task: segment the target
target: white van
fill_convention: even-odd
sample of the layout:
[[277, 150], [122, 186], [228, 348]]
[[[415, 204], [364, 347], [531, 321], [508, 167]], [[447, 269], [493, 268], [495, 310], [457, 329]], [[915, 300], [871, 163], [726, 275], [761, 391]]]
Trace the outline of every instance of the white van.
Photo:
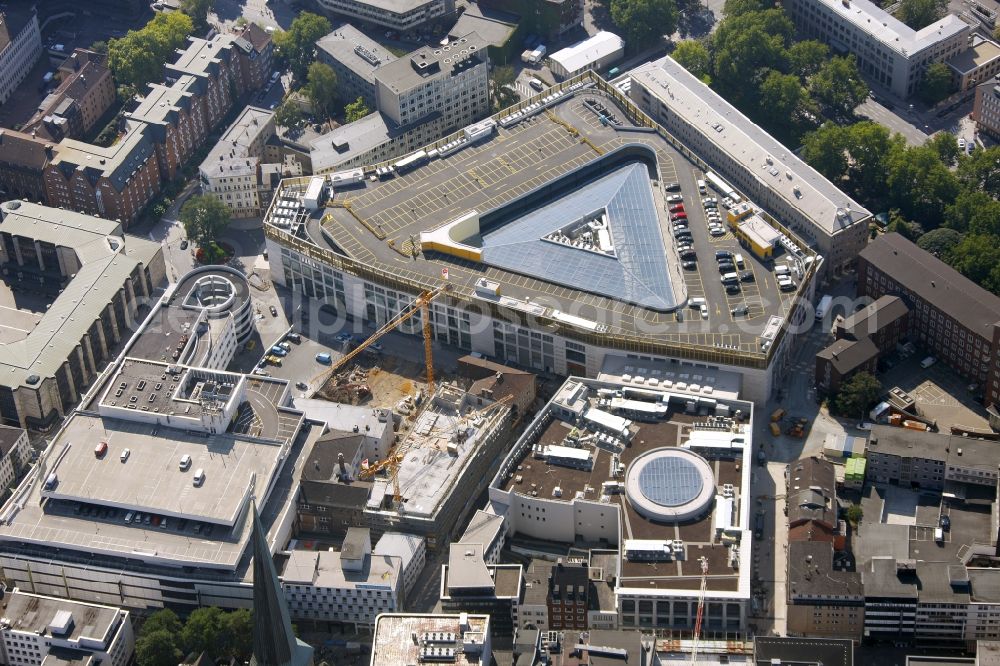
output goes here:
[[737, 273], [733, 272], [729, 272], [722, 275], [720, 279], [723, 284], [734, 284], [739, 282], [739, 277]]
[[197, 486], [201, 486], [205, 479], [205, 474], [203, 468], [197, 469], [193, 478], [193, 485], [197, 487]]
[[707, 305], [706, 298], [696, 297], [694, 298], [690, 298], [688, 302], [689, 307], [695, 309], [699, 309], [703, 306]]
[[745, 269], [745, 264], [744, 257], [738, 253], [734, 255], [734, 262], [736, 266], [740, 269]]
[[790, 274], [790, 271], [787, 265], [783, 264], [775, 264], [774, 271], [775, 275], [782, 276], [786, 276]]
[[934, 365], [937, 361], [936, 357], [932, 356], [928, 356], [921, 361], [921, 368], [926, 369]]
[[131, 523], [134, 516], [135, 515], [133, 511], [128, 511], [126, 515], [125, 514], [124, 522], [127, 524]]
[[190, 468], [192, 460], [190, 455], [184, 454], [179, 462], [179, 468], [181, 471], [185, 471]]
[[697, 180], [697, 186], [701, 195], [707, 194], [706, 182], [702, 179]]

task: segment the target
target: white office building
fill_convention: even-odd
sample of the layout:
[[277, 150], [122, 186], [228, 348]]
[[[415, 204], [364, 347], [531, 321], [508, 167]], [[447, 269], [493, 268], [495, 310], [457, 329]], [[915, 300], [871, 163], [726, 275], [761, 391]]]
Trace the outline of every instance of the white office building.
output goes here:
[[320, 7], [328, 12], [373, 24], [394, 30], [404, 31], [417, 28], [428, 22], [455, 13], [455, 0], [317, 0]]
[[270, 192], [270, 184], [264, 183], [261, 166], [265, 143], [275, 134], [274, 113], [264, 109], [248, 106], [234, 123], [230, 126], [199, 167], [199, 174], [203, 192], [214, 196], [227, 205], [235, 218], [251, 217], [260, 213], [263, 204], [268, 203], [261, 191]]
[[17, 473], [28, 463], [30, 450], [27, 430], [20, 428], [5, 426], [0, 426], [0, 489], [5, 489], [15, 481]]
[[5, 103], [14, 91], [32, 69], [35, 63], [42, 54], [42, 47], [39, 24], [34, 7], [29, 8], [5, 7], [0, 16], [0, 104]]
[[369, 530], [365, 528], [349, 528], [340, 551], [307, 551], [297, 550], [290, 552], [280, 575], [292, 618], [352, 624], [356, 626], [373, 626], [378, 614], [396, 612], [402, 608], [403, 563], [399, 557], [373, 554]]
[[0, 660], [10, 666], [34, 666], [92, 662], [115, 666], [125, 666], [133, 660], [135, 643], [130, 613], [117, 607], [71, 601], [66, 599], [26, 593], [16, 589], [3, 597], [0, 624]]
[[874, 84], [905, 100], [915, 92], [920, 85], [927, 66], [933, 63], [946, 61], [967, 48], [972, 27], [953, 13], [919, 30], [914, 30], [869, 0], [784, 0], [785, 9], [800, 31], [810, 37], [826, 42], [837, 52], [854, 54], [857, 58], [859, 70]]
[[312, 143], [311, 157], [314, 173], [321, 174], [357, 166], [381, 162], [403, 155], [473, 123], [490, 114], [487, 42], [474, 32], [457, 39], [446, 46], [420, 48], [403, 58], [386, 62], [373, 71], [377, 112], [325, 134]]

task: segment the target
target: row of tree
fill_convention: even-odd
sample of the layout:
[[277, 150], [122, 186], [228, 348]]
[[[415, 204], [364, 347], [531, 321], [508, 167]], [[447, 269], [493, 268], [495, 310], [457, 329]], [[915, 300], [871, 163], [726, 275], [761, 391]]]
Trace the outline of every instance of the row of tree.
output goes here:
[[213, 659], [234, 658], [243, 663], [252, 655], [252, 616], [248, 609], [227, 612], [215, 607], [203, 607], [193, 611], [183, 623], [172, 610], [166, 609], [155, 612], [144, 622], [136, 640], [136, 659], [139, 666], [176, 666], [186, 655], [206, 653]]
[[947, 262], [972, 280], [1000, 295], [1000, 147], [982, 149], [968, 155], [959, 150], [955, 137], [947, 132], [937, 133], [921, 146], [908, 146], [901, 136], [874, 122], [864, 121], [846, 127], [828, 123], [804, 137], [802, 156], [812, 166], [870, 209], [890, 211], [889, 226]]
[[795, 143], [803, 132], [816, 126], [819, 116], [841, 119], [852, 117], [854, 108], [868, 96], [869, 88], [859, 74], [854, 56], [833, 56], [825, 44], [814, 40], [794, 41], [795, 28], [782, 9], [762, 0], [726, 0], [725, 16], [712, 36], [705, 40], [685, 40], [677, 45], [672, 55], [681, 65], [700, 78], [745, 113], [788, 143]]
[[121, 97], [128, 98], [138, 93], [144, 93], [148, 84], [162, 80], [164, 63], [172, 61], [174, 51], [182, 46], [195, 27], [192, 19], [183, 12], [159, 13], [141, 29], [128, 31], [124, 37], [110, 40], [107, 45], [108, 65], [119, 88]]

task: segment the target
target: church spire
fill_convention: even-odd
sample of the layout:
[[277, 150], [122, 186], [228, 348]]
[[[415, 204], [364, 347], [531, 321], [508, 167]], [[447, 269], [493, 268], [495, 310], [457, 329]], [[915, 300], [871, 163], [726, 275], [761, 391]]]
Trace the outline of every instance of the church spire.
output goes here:
[[311, 663], [311, 648], [297, 640], [293, 632], [286, 600], [277, 575], [255, 501], [252, 508], [253, 595], [253, 656], [250, 666], [298, 666], [304, 663]]

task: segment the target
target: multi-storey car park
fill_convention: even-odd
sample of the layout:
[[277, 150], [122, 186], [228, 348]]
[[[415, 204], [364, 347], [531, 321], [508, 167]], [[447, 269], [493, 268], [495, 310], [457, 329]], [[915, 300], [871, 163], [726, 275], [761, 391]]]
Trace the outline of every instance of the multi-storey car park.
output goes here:
[[250, 534], [253, 500], [260, 510], [272, 549], [287, 542], [294, 516], [294, 492], [303, 459], [300, 452], [321, 434], [292, 405], [288, 381], [223, 371], [224, 356], [233, 354], [229, 342], [252, 329], [252, 322], [242, 321], [250, 304], [245, 283], [225, 267], [194, 270], [158, 302], [118, 358], [102, 374], [53, 437], [38, 463], [0, 511], [0, 569], [4, 578], [26, 591], [132, 608], [219, 606], [245, 607], [251, 604]]
[[[731, 373], [693, 374], [674, 364], [640, 362], [610, 364], [596, 381], [570, 377], [517, 441], [490, 485], [488, 511], [503, 517], [507, 534], [536, 545], [540, 540], [585, 550], [615, 548], [618, 552], [614, 593], [621, 626], [666, 629], [689, 635], [695, 627], [699, 601], [704, 600], [704, 635], [743, 631], [750, 594], [751, 542], [748, 521], [751, 500], [749, 493], [752, 453], [752, 404], [730, 396], [738, 381]], [[704, 598], [700, 597], [704, 576], [706, 583]], [[705, 385], [719, 389], [706, 394]]]
[[[543, 371], [594, 376], [608, 354], [683, 359], [687, 364], [740, 370], [743, 397], [763, 400], [771, 390], [773, 369], [786, 364], [789, 322], [803, 322], [806, 313], [796, 305], [812, 297], [814, 277], [824, 263], [780, 221], [745, 200], [728, 211], [716, 207], [729, 194], [741, 198], [708, 164], [634, 105], [629, 97], [588, 72], [396, 161], [321, 176], [284, 180], [264, 219], [273, 280], [342, 313], [377, 325], [385, 322], [423, 291], [439, 287], [445, 274], [453, 289], [430, 305], [435, 339], [502, 360]], [[838, 207], [830, 198], [849, 199], [805, 164], [802, 188], [759, 189], [801, 219], [819, 208], [835, 217]], [[743, 281], [726, 288], [718, 271], [717, 253], [741, 254], [733, 269]], [[710, 178], [717, 188], [704, 191], [719, 201], [704, 204], [695, 181]], [[793, 280], [781, 286], [771, 266], [775, 260], [787, 266]], [[833, 234], [827, 244], [854, 243], [856, 234]], [[840, 212], [842, 223], [862, 226], [864, 218]], [[730, 116], [729, 122], [751, 125], [747, 118]], [[681, 196], [685, 220], [676, 220]], [[720, 220], [711, 236], [707, 223]]]

